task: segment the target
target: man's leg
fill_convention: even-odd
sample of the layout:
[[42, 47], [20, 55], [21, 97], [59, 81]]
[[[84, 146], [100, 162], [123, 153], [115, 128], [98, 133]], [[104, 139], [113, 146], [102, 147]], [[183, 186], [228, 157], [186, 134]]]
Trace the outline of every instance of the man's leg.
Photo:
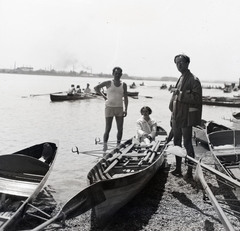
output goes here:
[[[195, 156], [194, 147], [193, 149], [192, 140], [192, 126], [190, 126], [182, 129], [183, 131], [184, 146], [187, 152], [187, 156], [188, 155], [194, 158]], [[193, 164], [190, 160], [188, 163], [187, 177], [192, 178], [192, 166]]]
[[105, 117], [105, 132], [103, 138], [104, 145], [103, 146], [103, 151], [106, 151], [107, 149], [107, 143], [109, 138], [109, 134], [112, 126], [113, 117]]
[[[175, 120], [174, 122], [173, 120], [172, 124], [174, 143], [174, 145], [179, 146], [181, 147], [182, 145], [182, 130], [181, 128], [177, 128]], [[182, 158], [177, 156], [175, 157], [176, 159], [176, 169], [171, 172], [174, 175], [178, 176], [182, 176], [181, 166], [182, 160]]]
[[124, 117], [122, 116], [116, 116], [116, 121], [118, 133], [117, 131], [117, 147], [121, 142], [121, 141], [123, 133], [123, 129]]

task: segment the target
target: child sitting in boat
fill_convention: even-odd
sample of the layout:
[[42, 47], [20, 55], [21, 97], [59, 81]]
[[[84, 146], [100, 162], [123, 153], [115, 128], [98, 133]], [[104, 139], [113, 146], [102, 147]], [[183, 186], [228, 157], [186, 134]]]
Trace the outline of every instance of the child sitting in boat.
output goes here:
[[142, 117], [137, 120], [137, 137], [140, 142], [144, 142], [146, 144], [150, 144], [155, 138], [157, 129], [157, 125], [156, 121], [152, 119], [149, 115], [152, 114], [152, 111], [150, 107], [146, 106], [145, 106], [141, 108], [140, 112], [142, 116]]

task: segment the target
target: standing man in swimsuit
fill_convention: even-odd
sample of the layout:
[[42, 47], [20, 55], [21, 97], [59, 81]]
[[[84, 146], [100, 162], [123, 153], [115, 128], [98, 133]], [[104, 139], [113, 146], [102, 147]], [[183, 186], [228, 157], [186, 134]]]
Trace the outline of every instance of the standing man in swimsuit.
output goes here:
[[[128, 101], [127, 91], [127, 87], [126, 83], [125, 83], [120, 80], [122, 75], [122, 69], [119, 67], [115, 67], [113, 70], [112, 74], [114, 78], [115, 79], [111, 80], [105, 81], [101, 83], [94, 87], [95, 91], [99, 94], [102, 95], [105, 100], [105, 117], [106, 121], [105, 132], [103, 138], [104, 143], [103, 147], [103, 151], [106, 151], [108, 147], [107, 146], [109, 135], [112, 125], [113, 117], [115, 117], [118, 131], [117, 134], [117, 147], [121, 142], [123, 131], [123, 125], [124, 119], [127, 115]], [[101, 90], [104, 87], [108, 88], [107, 89], [107, 95], [103, 94]], [[123, 98], [124, 100], [124, 105], [125, 111], [123, 108]]]

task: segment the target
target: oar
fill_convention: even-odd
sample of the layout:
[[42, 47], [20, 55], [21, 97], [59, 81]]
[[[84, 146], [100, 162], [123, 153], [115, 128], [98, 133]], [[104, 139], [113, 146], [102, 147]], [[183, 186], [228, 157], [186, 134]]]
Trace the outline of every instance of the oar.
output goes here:
[[41, 230], [52, 223], [56, 221], [57, 221], [74, 218], [74, 217], [78, 216], [87, 211], [93, 207], [101, 203], [106, 200], [102, 187], [101, 182], [98, 182], [92, 185], [91, 185], [83, 190], [77, 194], [67, 202], [59, 212], [52, 218], [40, 225], [33, 229], [33, 231], [37, 231]]
[[146, 155], [143, 159], [143, 161], [147, 161], [154, 150], [157, 144], [157, 142], [155, 142], [155, 143], [152, 147], [152, 148], [145, 151]]
[[219, 217], [225, 229], [225, 230], [234, 231], [234, 229], [232, 225], [228, 219], [226, 215], [219, 204], [211, 190], [205, 180], [204, 177], [200, 163], [200, 161], [199, 161], [196, 168], [195, 175], [195, 179], [200, 181], [202, 185], [204, 190], [207, 194], [211, 202]]
[[159, 140], [158, 139], [156, 147], [153, 149], [155, 150], [153, 150], [148, 162], [150, 165], [152, 163], [155, 156], [160, 145], [161, 141]]
[[139, 95], [137, 96], [129, 96], [127, 97], [132, 97], [134, 99], [138, 99], [139, 96], [142, 97], [152, 99], [154, 97], [150, 96], [147, 96]]
[[[202, 167], [212, 173], [222, 178], [235, 186], [240, 188], [240, 182], [236, 180], [231, 177], [230, 177], [225, 174], [224, 174], [217, 170], [203, 163], [200, 163], [201, 167]], [[170, 146], [166, 149], [166, 153], [172, 154], [183, 158], [186, 158], [196, 164], [198, 164], [198, 161], [195, 159], [187, 155], [186, 153], [181, 147], [177, 146]]]
[[59, 92], [52, 93], [38, 94], [31, 94], [30, 97], [41, 96], [53, 94], [58, 94], [66, 92], [67, 91], [63, 91]]
[[51, 93], [37, 94], [32, 94], [29, 96], [22, 96], [22, 98], [33, 97], [38, 96], [42, 96], [46, 95], [55, 94], [65, 93], [67, 91], [63, 91], [59, 92]]
[[133, 141], [132, 144], [127, 147], [120, 152], [122, 153], [118, 156], [117, 157], [109, 166], [103, 173], [105, 174], [109, 172], [119, 161], [120, 159], [132, 149], [132, 146], [133, 148], [135, 144]]
[[[84, 151], [81, 152], [79, 151], [77, 146], [74, 148], [76, 149], [75, 151], [72, 147], [72, 153], [76, 153], [79, 154], [77, 155], [82, 154], [90, 156], [93, 156], [99, 158], [103, 158], [105, 157], [101, 157], [98, 155], [102, 155], [105, 153], [101, 150], [98, 150]], [[96, 153], [99, 152], [101, 153]]]

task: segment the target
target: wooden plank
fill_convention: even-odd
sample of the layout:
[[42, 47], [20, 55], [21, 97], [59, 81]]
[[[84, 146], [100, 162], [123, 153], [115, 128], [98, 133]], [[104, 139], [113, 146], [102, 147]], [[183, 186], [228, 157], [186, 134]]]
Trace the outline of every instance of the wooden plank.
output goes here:
[[12, 172], [6, 171], [1, 171], [0, 169], [0, 177], [13, 179], [18, 180], [24, 180], [32, 182], [32, 181], [35, 182], [39, 182], [43, 179], [44, 175], [27, 174], [21, 173]]
[[12, 195], [28, 197], [32, 195], [32, 194], [35, 190], [39, 184], [35, 182], [21, 181], [13, 180], [0, 177], [0, 192], [3, 193]]

